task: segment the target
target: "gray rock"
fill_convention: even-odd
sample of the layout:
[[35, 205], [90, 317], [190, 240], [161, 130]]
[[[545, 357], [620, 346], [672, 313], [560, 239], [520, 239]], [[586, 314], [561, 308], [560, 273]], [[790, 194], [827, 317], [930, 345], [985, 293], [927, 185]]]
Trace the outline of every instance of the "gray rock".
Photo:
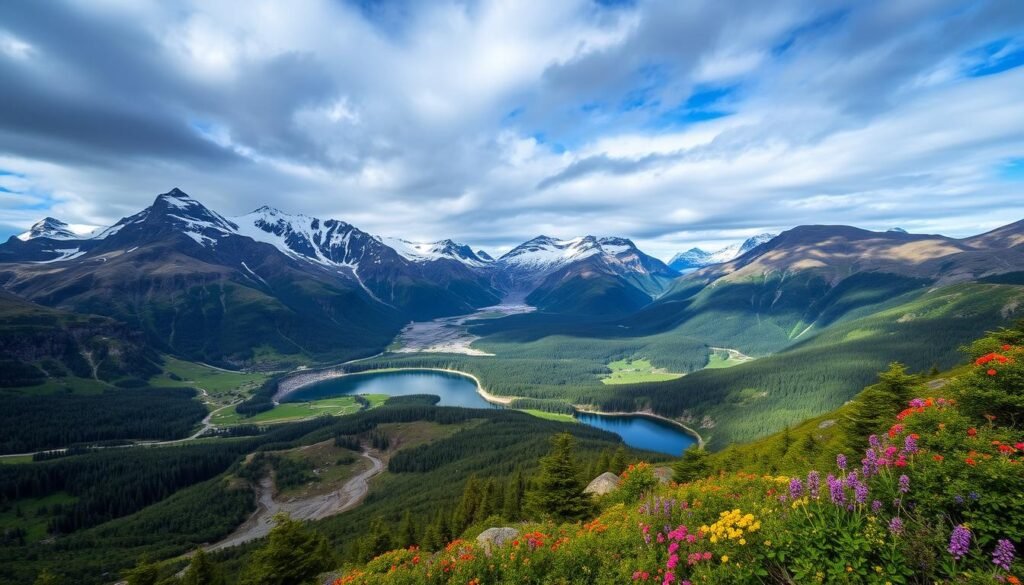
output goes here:
[[476, 539], [478, 543], [482, 546], [486, 555], [490, 556], [493, 548], [502, 546], [518, 537], [520, 533], [518, 529], [510, 527], [492, 527], [481, 532]]
[[663, 484], [667, 484], [671, 482], [673, 476], [673, 472], [671, 468], [667, 467], [658, 467], [653, 469], [653, 473], [656, 478]]
[[819, 429], [824, 429], [829, 428], [835, 425], [836, 424], [836, 420], [832, 419], [829, 419], [822, 421], [818, 426]]
[[607, 494], [617, 489], [621, 483], [621, 479], [616, 475], [610, 472], [605, 472], [590, 482], [583, 492], [599, 496]]

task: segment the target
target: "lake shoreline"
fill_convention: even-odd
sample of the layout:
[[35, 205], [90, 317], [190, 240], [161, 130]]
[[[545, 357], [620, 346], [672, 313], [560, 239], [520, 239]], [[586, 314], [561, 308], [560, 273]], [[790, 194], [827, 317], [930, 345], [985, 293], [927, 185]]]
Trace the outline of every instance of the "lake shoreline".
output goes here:
[[[291, 386], [283, 391], [279, 390], [274, 397], [275, 404], [300, 389], [319, 382], [349, 376], [355, 376], [363, 374], [375, 374], [402, 371], [431, 371], [448, 373], [468, 378], [474, 382], [478, 394], [489, 403], [503, 407], [509, 407], [513, 401], [520, 397], [510, 396], [500, 396], [492, 394], [485, 389], [477, 376], [463, 371], [444, 368], [415, 367], [374, 369], [357, 372], [346, 372], [341, 369], [345, 364], [323, 368], [313, 373], [318, 374]], [[637, 411], [633, 412], [620, 411], [609, 412], [573, 405], [574, 409], [579, 413], [613, 417], [620, 417], [639, 416], [661, 421], [682, 429], [696, 440], [698, 446], [704, 449], [705, 442], [702, 436], [692, 428], [676, 420], [650, 412]]]

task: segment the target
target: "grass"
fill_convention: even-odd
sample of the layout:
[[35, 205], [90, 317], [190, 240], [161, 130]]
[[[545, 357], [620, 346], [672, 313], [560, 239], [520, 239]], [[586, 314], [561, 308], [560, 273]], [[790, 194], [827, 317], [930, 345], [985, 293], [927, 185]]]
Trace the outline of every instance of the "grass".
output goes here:
[[5, 391], [36, 395], [63, 394], [69, 393], [76, 394], [99, 394], [112, 387], [109, 383], [90, 378], [68, 377], [47, 378], [43, 383], [34, 386], [7, 388]]
[[37, 542], [47, 537], [47, 525], [50, 515], [46, 511], [50, 506], [61, 504], [72, 504], [77, 498], [62, 492], [58, 492], [42, 498], [27, 498], [18, 500], [17, 505], [5, 506], [0, 513], [0, 532], [18, 528], [24, 529], [26, 533], [26, 542]]
[[601, 379], [604, 384], [628, 384], [648, 382], [660, 382], [680, 378], [684, 374], [668, 372], [661, 368], [656, 368], [648, 359], [633, 359], [628, 358], [608, 363], [608, 368], [612, 370], [611, 374]]
[[[279, 405], [272, 409], [247, 418], [236, 413], [233, 408], [227, 408], [216, 414], [211, 418], [211, 422], [216, 425], [226, 425], [272, 423], [311, 418], [323, 415], [339, 416], [358, 412], [361, 408], [353, 396], [343, 396], [306, 402], [284, 403]], [[370, 409], [379, 406], [387, 400], [388, 395], [368, 394], [362, 396], [370, 402]]]
[[[212, 396], [220, 396], [231, 393], [240, 393], [256, 388], [268, 378], [267, 374], [261, 373], [231, 372], [214, 368], [193, 362], [181, 360], [168, 356], [164, 356], [164, 373], [158, 375], [151, 379], [150, 383], [157, 386], [196, 386], [207, 391]], [[179, 380], [171, 379], [170, 374], [177, 376]]]
[[521, 411], [542, 419], [566, 422], [576, 422], [576, 419], [571, 415], [567, 414], [550, 412], [534, 409], [520, 409]]
[[6, 456], [0, 457], [0, 464], [12, 464], [31, 463], [33, 460], [31, 455], [20, 455], [16, 456]]
[[713, 351], [709, 356], [709, 360], [705, 369], [719, 369], [732, 367], [746, 362], [751, 360], [737, 359], [733, 358], [731, 353], [724, 351]]

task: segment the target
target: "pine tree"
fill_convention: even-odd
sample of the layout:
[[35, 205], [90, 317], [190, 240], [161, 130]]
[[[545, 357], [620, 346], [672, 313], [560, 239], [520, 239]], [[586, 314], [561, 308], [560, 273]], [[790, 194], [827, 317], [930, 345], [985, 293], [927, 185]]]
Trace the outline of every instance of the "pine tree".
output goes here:
[[596, 472], [591, 475], [595, 477], [610, 470], [611, 468], [611, 449], [603, 449], [597, 461]]
[[269, 534], [267, 544], [253, 554], [239, 582], [242, 585], [299, 585], [311, 582], [318, 574], [332, 568], [334, 563], [326, 541], [323, 536], [309, 530], [298, 522], [280, 513], [275, 519], [276, 525]]
[[38, 575], [33, 585], [59, 585], [61, 582], [57, 576], [52, 573], [47, 569], [43, 569]]
[[127, 572], [124, 576], [125, 582], [129, 585], [156, 585], [159, 578], [159, 574], [157, 565], [147, 560], [143, 560], [135, 567]]
[[694, 444], [689, 447], [683, 454], [681, 458], [673, 464], [673, 480], [680, 483], [688, 482], [705, 477], [709, 474], [711, 469], [708, 460], [708, 453], [698, 445]]
[[869, 435], [880, 432], [885, 429], [892, 416], [904, 408], [912, 396], [914, 387], [919, 381], [918, 377], [908, 374], [902, 364], [893, 362], [886, 371], [879, 374], [879, 382], [866, 388], [857, 398], [848, 416], [841, 424], [850, 447], [859, 447]]
[[613, 456], [608, 466], [608, 470], [617, 475], [621, 474], [627, 468], [627, 454], [624, 446], [620, 446], [615, 451]]
[[382, 518], [378, 516], [371, 521], [367, 535], [360, 541], [359, 554], [361, 560], [365, 562], [386, 551], [393, 547], [390, 531]]
[[183, 585], [225, 585], [226, 581], [224, 574], [219, 568], [209, 560], [202, 548], [196, 551], [191, 560], [189, 565], [182, 578], [180, 583]]
[[403, 515], [397, 534], [397, 540], [396, 545], [402, 548], [406, 548], [417, 543], [416, 527], [412, 520], [411, 514], [407, 509]]
[[477, 518], [477, 513], [482, 501], [483, 491], [483, 487], [475, 474], [467, 479], [460, 502], [456, 509], [453, 520], [455, 531], [460, 532], [472, 524]]
[[502, 511], [502, 516], [507, 520], [513, 521], [522, 519], [523, 504], [525, 495], [525, 482], [521, 468], [517, 468], [509, 482], [506, 489]]
[[562, 433], [553, 436], [551, 440], [552, 448], [548, 455], [540, 460], [540, 469], [535, 484], [527, 496], [529, 507], [539, 515], [560, 520], [573, 520], [585, 517], [592, 511], [592, 499], [583, 492], [584, 486], [579, 477], [579, 469], [573, 458], [575, 439], [569, 433]]

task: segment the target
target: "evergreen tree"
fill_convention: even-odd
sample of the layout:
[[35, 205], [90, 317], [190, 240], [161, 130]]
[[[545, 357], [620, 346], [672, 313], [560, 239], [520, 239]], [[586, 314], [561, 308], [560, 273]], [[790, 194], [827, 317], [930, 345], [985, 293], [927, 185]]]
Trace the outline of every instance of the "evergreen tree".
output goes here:
[[35, 581], [34, 580], [34, 585], [59, 585], [61, 582], [57, 576], [52, 573], [47, 569], [43, 569], [38, 575]]
[[461, 499], [454, 514], [453, 521], [455, 532], [460, 532], [472, 524], [477, 518], [477, 514], [482, 501], [483, 487], [475, 474], [469, 477], [466, 482]]
[[573, 458], [575, 439], [569, 433], [561, 433], [553, 436], [551, 440], [552, 448], [548, 455], [540, 459], [540, 469], [535, 484], [527, 496], [529, 507], [539, 515], [560, 520], [573, 520], [585, 517], [592, 511], [592, 501], [589, 495], [583, 492], [584, 486], [579, 477], [579, 469]]
[[181, 580], [181, 585], [225, 585], [226, 581], [224, 574], [216, 565], [209, 560], [202, 548], [196, 550]]
[[412, 520], [411, 514], [407, 509], [403, 515], [397, 534], [397, 540], [396, 545], [402, 548], [406, 548], [417, 543], [416, 527]]
[[595, 477], [611, 469], [611, 449], [603, 449], [597, 461], [596, 472], [592, 474]]
[[143, 560], [135, 567], [127, 572], [124, 576], [125, 582], [129, 585], [156, 585], [159, 579], [159, 574], [157, 565], [147, 560]]
[[523, 504], [525, 495], [525, 480], [521, 469], [517, 468], [508, 484], [505, 494], [502, 511], [502, 516], [508, 520], [513, 521], [522, 519]]
[[361, 560], [365, 562], [384, 552], [393, 548], [393, 544], [390, 532], [383, 519], [379, 515], [371, 521], [367, 535], [360, 541], [359, 552]]
[[851, 448], [860, 446], [869, 435], [883, 431], [894, 414], [906, 407], [908, 401], [912, 398], [914, 386], [919, 382], [918, 377], [908, 374], [902, 364], [893, 361], [887, 371], [880, 373], [878, 383], [868, 387], [859, 395], [848, 416], [842, 423], [842, 428]]
[[627, 455], [625, 447], [620, 445], [615, 451], [608, 466], [607, 470], [617, 475], [621, 474], [627, 467]]
[[694, 444], [689, 447], [678, 461], [673, 464], [673, 479], [677, 482], [682, 483], [691, 481], [705, 477], [710, 473], [711, 469], [708, 459], [708, 453], [698, 445]]
[[253, 554], [239, 582], [242, 585], [298, 585], [309, 583], [320, 573], [332, 568], [333, 561], [326, 541], [322, 535], [310, 531], [299, 522], [280, 513], [275, 519], [277, 524], [269, 534], [267, 544]]

